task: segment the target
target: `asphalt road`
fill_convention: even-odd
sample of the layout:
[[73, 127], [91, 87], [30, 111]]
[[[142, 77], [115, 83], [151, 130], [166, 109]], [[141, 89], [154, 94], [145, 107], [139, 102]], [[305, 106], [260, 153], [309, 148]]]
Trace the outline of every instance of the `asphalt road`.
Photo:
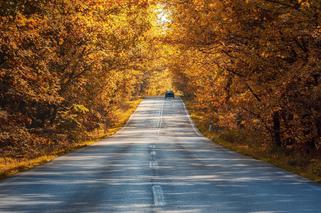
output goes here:
[[241, 155], [225, 149], [208, 141], [199, 134], [192, 125], [181, 100], [165, 100], [160, 97], [144, 99], [125, 127], [114, 136], [99, 142], [91, 146], [61, 157], [49, 163], [0, 182], [0, 212], [131, 212], [180, 212], [241, 213], [245, 212], [258, 213], [316, 213], [321, 212], [321, 187], [304, 179], [270, 165]]

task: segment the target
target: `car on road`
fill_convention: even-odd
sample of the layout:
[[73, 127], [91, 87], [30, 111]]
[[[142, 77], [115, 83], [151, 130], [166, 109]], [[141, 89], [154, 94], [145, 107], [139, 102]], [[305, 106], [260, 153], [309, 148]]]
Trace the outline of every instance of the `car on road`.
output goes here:
[[170, 90], [168, 91], [166, 91], [165, 96], [165, 98], [175, 98], [174, 92]]

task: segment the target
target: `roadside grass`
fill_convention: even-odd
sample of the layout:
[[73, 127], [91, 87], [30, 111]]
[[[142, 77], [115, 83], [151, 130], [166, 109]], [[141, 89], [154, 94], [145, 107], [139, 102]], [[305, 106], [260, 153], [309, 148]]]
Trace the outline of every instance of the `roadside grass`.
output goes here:
[[89, 140], [76, 143], [72, 143], [64, 145], [65, 146], [56, 147], [51, 151], [33, 159], [10, 158], [6, 158], [0, 157], [0, 180], [16, 174], [22, 171], [25, 171], [42, 164], [49, 162], [58, 157], [81, 148], [91, 145], [95, 143], [104, 138], [109, 137], [113, 135], [125, 125], [129, 118], [136, 109], [140, 103], [142, 99], [137, 100], [131, 101], [125, 103], [115, 112], [115, 116], [117, 121], [111, 127], [106, 130], [102, 129], [98, 129], [92, 132], [88, 133], [91, 139]]
[[237, 130], [227, 130], [213, 131], [209, 132], [207, 123], [206, 122], [206, 114], [202, 113], [192, 102], [185, 99], [186, 106], [190, 113], [192, 119], [197, 127], [203, 135], [212, 141], [223, 146], [224, 147], [250, 157], [267, 162], [276, 166], [299, 175], [316, 182], [321, 183], [321, 156], [313, 155], [309, 155], [298, 152], [292, 150], [276, 149], [269, 146], [264, 143], [264, 138], [259, 134], [254, 132], [250, 133]]

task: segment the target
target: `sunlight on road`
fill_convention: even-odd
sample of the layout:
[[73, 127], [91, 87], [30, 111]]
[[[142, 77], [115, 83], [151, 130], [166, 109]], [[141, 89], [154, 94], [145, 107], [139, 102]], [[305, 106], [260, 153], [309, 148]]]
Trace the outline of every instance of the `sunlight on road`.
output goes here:
[[47, 164], [25, 172], [18, 176], [0, 183], [0, 212], [44, 212], [48, 209], [54, 213], [77, 212], [167, 212], [191, 212], [195, 213], [204, 212], [239, 213], [316, 213], [321, 207], [319, 200], [321, 193], [321, 189], [307, 180], [262, 162], [232, 152], [212, 143], [197, 134], [190, 121], [181, 98], [167, 100], [162, 97], [153, 97], [144, 99], [126, 125], [118, 133], [91, 146], [58, 158]]

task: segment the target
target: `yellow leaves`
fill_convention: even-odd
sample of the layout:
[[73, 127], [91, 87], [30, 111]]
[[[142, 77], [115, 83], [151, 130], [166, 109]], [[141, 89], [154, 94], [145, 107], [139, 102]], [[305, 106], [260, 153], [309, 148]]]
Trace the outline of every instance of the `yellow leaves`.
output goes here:
[[86, 113], [90, 112], [89, 111], [89, 109], [83, 105], [79, 104], [73, 104], [73, 110], [75, 110], [75, 112]]
[[63, 38], [59, 38], [59, 43], [58, 41], [59, 45], [62, 45], [64, 43], [64, 39]]
[[166, 6], [166, 4], [162, 4], [158, 3], [154, 5], [150, 5], [148, 9], [148, 22], [150, 23], [151, 27], [149, 34], [153, 37], [161, 37], [169, 33], [171, 21], [171, 13]]
[[[78, 137], [100, 125], [106, 125], [110, 122], [114, 122], [115, 108], [119, 107], [126, 99], [134, 99], [141, 92], [148, 81], [147, 76], [151, 74], [150, 67], [157, 68], [159, 64], [165, 65], [165, 61], [155, 63], [150, 61], [146, 62], [148, 58], [159, 56], [156, 51], [151, 51], [152, 44], [149, 42], [154, 38], [146, 33], [150, 26], [150, 21], [147, 17], [148, 1], [116, 0], [90, 0], [86, 1], [78, 0], [63, 0], [61, 1], [47, 1], [37, 4], [40, 10], [28, 15], [19, 14], [9, 22], [9, 18], [1, 17], [0, 37], [1, 55], [5, 54], [6, 65], [0, 72], [1, 77], [7, 76], [8, 80], [8, 89], [3, 96], [14, 101], [7, 101], [5, 108], [10, 109], [13, 113], [25, 116], [30, 119], [36, 130], [50, 128], [51, 133], [57, 131], [64, 134], [63, 142], [80, 139]], [[159, 83], [168, 80], [165, 74], [154, 80]], [[170, 54], [170, 50], [163, 51], [162, 55]], [[0, 110], [0, 119], [4, 117]], [[47, 136], [49, 141], [52, 136]], [[27, 125], [23, 124], [21, 129]], [[16, 132], [9, 135], [16, 135]]]
[[28, 19], [24, 16], [20, 14], [18, 14], [17, 17], [17, 26], [22, 27], [26, 26], [28, 22]]
[[23, 27], [31, 29], [33, 29], [39, 26], [39, 24], [42, 24], [44, 20], [40, 17], [36, 15], [28, 17], [19, 13], [18, 13], [16, 17], [16, 26], [19, 27]]

